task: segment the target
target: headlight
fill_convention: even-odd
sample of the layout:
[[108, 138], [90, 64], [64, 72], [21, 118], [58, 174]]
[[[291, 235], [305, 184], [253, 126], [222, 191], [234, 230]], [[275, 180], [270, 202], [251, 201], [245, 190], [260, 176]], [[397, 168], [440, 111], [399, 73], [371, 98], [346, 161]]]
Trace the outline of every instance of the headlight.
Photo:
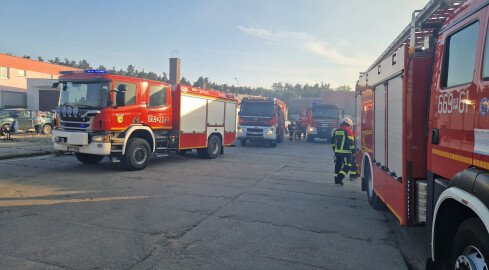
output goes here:
[[73, 111], [73, 109], [71, 106], [67, 108], [67, 114], [72, 115]]
[[273, 133], [273, 128], [268, 131], [268, 135], [272, 135]]
[[62, 112], [62, 108], [61, 107], [57, 107], [56, 110], [56, 112], [59, 116]]
[[79, 108], [77, 107], [73, 107], [73, 115], [78, 115], [79, 113]]
[[67, 107], [65, 106], [64, 105], [61, 109], [62, 114], [65, 115], [66, 115], [67, 111]]
[[239, 130], [238, 128], [238, 133], [243, 134], [243, 130], [240, 128]]
[[109, 142], [110, 140], [111, 139], [107, 136], [92, 136], [92, 142]]
[[309, 128], [308, 130], [311, 132], [315, 131], [314, 130], [314, 128]]

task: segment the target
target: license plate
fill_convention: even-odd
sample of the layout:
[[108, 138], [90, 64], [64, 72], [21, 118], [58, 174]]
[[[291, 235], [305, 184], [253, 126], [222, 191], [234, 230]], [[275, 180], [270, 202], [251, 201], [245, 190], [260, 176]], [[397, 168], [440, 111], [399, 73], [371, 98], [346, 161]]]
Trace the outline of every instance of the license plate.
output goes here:
[[67, 147], [67, 151], [75, 152], [79, 152], [79, 147]]

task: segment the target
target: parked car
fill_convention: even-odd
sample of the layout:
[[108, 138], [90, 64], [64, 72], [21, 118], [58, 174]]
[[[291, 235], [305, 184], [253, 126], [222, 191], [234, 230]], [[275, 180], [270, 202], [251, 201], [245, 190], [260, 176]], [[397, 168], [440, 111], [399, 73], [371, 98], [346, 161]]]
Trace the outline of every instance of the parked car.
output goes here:
[[[35, 127], [33, 121], [33, 119], [36, 115], [38, 111], [37, 110], [19, 109], [5, 109], [0, 111], [0, 126], [9, 128], [15, 118], [17, 122], [19, 130], [28, 131], [34, 131]], [[51, 113], [41, 112], [40, 111], [40, 115], [43, 120], [41, 127], [41, 132], [47, 135], [51, 134], [53, 127], [54, 123], [53, 118]], [[3, 131], [5, 129], [0, 129], [0, 134], [1, 136], [5, 135]]]

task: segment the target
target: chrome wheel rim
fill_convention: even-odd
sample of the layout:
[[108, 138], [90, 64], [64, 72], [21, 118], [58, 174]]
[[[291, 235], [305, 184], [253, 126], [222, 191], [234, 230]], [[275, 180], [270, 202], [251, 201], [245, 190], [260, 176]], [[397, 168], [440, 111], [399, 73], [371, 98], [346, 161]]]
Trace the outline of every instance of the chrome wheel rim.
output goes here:
[[484, 258], [482, 254], [476, 247], [472, 246], [467, 246], [464, 250], [462, 254], [457, 259], [455, 263], [455, 269], [459, 270], [488, 270], [488, 268]]
[[134, 151], [133, 154], [133, 158], [136, 164], [140, 165], [144, 163], [146, 161], [148, 153], [146, 148], [142, 146], [137, 146]]

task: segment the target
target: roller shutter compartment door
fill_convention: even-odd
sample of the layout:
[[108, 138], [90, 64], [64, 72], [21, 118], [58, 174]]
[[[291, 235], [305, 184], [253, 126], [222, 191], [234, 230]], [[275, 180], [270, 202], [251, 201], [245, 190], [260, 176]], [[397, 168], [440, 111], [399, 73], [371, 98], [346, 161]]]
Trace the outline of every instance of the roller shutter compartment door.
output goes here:
[[376, 162], [382, 164], [380, 165], [385, 165], [385, 110], [385, 86], [382, 84], [375, 87], [374, 92], [374, 158]]
[[387, 90], [387, 142], [387, 167], [391, 173], [395, 173], [397, 177], [401, 177], [403, 169], [402, 163], [403, 151], [402, 144], [403, 146], [403, 80], [400, 75], [388, 81]]
[[361, 94], [357, 94], [355, 97], [355, 131], [354, 129], [355, 135], [355, 146], [356, 148], [361, 150], [361, 107], [362, 109], [361, 102]]

